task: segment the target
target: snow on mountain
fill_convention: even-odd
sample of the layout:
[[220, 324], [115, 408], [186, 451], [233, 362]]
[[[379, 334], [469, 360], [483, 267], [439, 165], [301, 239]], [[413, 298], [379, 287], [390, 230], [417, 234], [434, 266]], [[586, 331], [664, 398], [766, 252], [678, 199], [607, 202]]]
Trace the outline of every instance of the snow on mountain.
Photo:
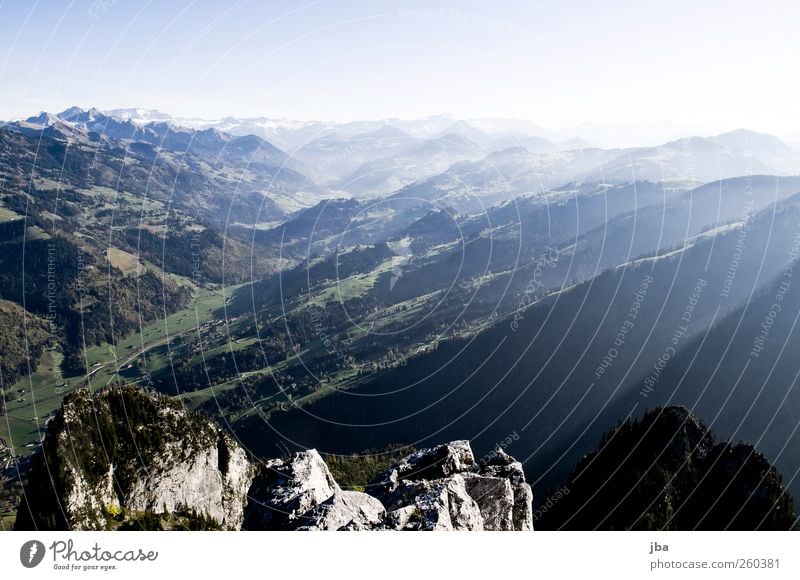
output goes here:
[[172, 119], [169, 115], [154, 109], [134, 108], [129, 108], [125, 109], [115, 109], [103, 111], [104, 114], [122, 121], [130, 121], [138, 125], [142, 125], [157, 121], [168, 121]]

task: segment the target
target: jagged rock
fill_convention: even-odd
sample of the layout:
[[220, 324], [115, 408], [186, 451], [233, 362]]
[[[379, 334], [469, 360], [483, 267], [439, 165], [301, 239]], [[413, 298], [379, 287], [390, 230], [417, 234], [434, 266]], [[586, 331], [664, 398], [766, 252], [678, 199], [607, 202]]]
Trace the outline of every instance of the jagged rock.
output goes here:
[[368, 493], [382, 500], [394, 491], [401, 481], [416, 481], [441, 479], [460, 472], [467, 471], [475, 465], [475, 459], [469, 441], [459, 440], [426, 449], [420, 450], [402, 459], [379, 474], [369, 486]]
[[421, 510], [415, 505], [410, 505], [388, 512], [381, 529], [404, 531], [414, 531], [432, 529], [424, 527], [426, 524]]
[[365, 493], [353, 491], [340, 491], [299, 517], [298, 521], [302, 524], [294, 528], [298, 530], [354, 530], [352, 531], [375, 529], [381, 525], [386, 513], [384, 506], [375, 498]]
[[35, 454], [16, 524], [17, 529], [78, 530], [154, 527], [159, 528], [285, 530], [532, 530], [531, 493], [520, 463], [499, 451], [477, 465], [468, 441], [456, 441], [410, 454], [379, 474], [365, 493], [341, 490], [320, 454], [314, 449], [297, 453], [288, 459], [272, 459], [255, 466], [233, 439], [206, 417], [187, 410], [173, 400], [131, 386], [104, 390], [94, 394], [82, 389], [66, 397], [61, 410], [50, 422], [41, 453]]
[[387, 499], [387, 508], [390, 510], [385, 527], [389, 529], [450, 531], [455, 530], [484, 530], [483, 520], [479, 507], [467, 491], [464, 478], [459, 473], [450, 477], [431, 481], [402, 481]]
[[483, 528], [488, 531], [505, 531], [514, 530], [514, 508], [515, 498], [511, 483], [508, 479], [499, 477], [485, 476], [466, 472], [463, 476], [467, 492], [478, 506], [483, 520]]
[[492, 453], [478, 465], [478, 475], [504, 479], [508, 481], [512, 489], [513, 495], [512, 529], [519, 531], [533, 531], [533, 495], [530, 485], [526, 482], [523, 468], [521, 463], [505, 453], [501, 448]]
[[169, 399], [145, 392], [135, 387], [107, 389], [93, 395], [85, 390], [79, 390], [65, 398], [61, 411], [50, 422], [41, 454], [35, 457], [23, 504], [20, 508], [16, 525], [18, 529], [62, 529], [85, 530], [115, 528], [135, 521], [139, 513], [198, 516], [212, 520], [217, 527], [237, 529], [241, 526], [246, 494], [253, 476], [253, 470], [244, 451], [209, 419], [187, 410]]
[[[476, 529], [499, 530], [533, 530], [532, 493], [525, 479], [521, 464], [500, 450], [493, 453], [477, 465], [468, 441], [455, 441], [450, 443], [419, 451], [404, 458], [379, 474], [368, 488], [368, 492], [382, 501], [389, 511], [387, 526], [396, 529]], [[473, 506], [477, 507], [481, 523], [476, 523], [473, 517]], [[445, 495], [442, 489], [450, 489]], [[462, 488], [467, 493], [462, 497]]]
[[297, 453], [290, 460], [276, 459], [265, 462], [254, 479], [248, 495], [249, 499], [245, 512], [244, 529], [257, 530], [282, 530], [293, 529], [302, 523], [297, 519], [316, 506], [324, 502], [333, 496], [342, 492], [319, 453], [313, 449]]

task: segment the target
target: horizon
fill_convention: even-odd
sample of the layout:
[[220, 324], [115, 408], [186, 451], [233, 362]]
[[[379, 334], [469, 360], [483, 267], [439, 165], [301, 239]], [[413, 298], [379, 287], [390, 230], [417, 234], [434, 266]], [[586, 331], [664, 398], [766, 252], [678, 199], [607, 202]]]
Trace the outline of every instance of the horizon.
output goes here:
[[[11, 119], [30, 116], [30, 110], [54, 112], [79, 103], [103, 110], [126, 108], [156, 109], [183, 119], [267, 118], [344, 123], [355, 120], [420, 119], [446, 112], [456, 119], [495, 118], [528, 120], [556, 133], [590, 125], [628, 128], [642, 140], [649, 130], [660, 135], [719, 134], [742, 127], [796, 141], [800, 139], [800, 122], [792, 105], [800, 98], [800, 81], [782, 71], [780, 61], [800, 49], [786, 11], [797, 12], [796, 5], [766, 13], [744, 3], [709, 2], [697, 7], [689, 0], [669, 5], [569, 2], [553, 8], [533, 1], [494, 6], [441, 1], [423, 9], [385, 0], [365, 6], [353, 2], [257, 5], [243, 0], [222, 8], [205, 1], [159, 7], [158, 13], [122, 3], [77, 1], [63, 10], [47, 2], [32, 6], [0, 6], [5, 22], [18, 23], [18, 33], [0, 40], [7, 58], [0, 62], [0, 118]], [[772, 96], [769, 108], [762, 105], [765, 87]]]
[[[359, 123], [383, 123], [390, 127], [392, 122], [406, 123], [439, 118], [458, 122], [493, 121], [530, 123], [543, 131], [517, 131], [521, 134], [546, 138], [557, 143], [573, 140], [587, 141], [591, 147], [608, 148], [634, 148], [655, 146], [683, 139], [696, 138], [712, 138], [743, 131], [777, 138], [791, 146], [800, 145], [800, 132], [788, 133], [772, 133], [734, 124], [723, 130], [678, 129], [676, 125], [661, 124], [662, 133], [656, 133], [651, 140], [635, 139], [629, 135], [616, 139], [609, 134], [599, 140], [596, 135], [580, 133], [581, 131], [600, 132], [610, 132], [621, 129], [626, 129], [649, 124], [645, 118], [625, 124], [616, 125], [596, 123], [588, 121], [571, 126], [559, 127], [546, 127], [535, 120], [498, 116], [458, 117], [448, 113], [437, 113], [420, 117], [409, 117], [393, 116], [374, 118], [354, 118], [346, 120], [319, 119], [304, 119], [281, 116], [260, 115], [249, 117], [226, 115], [214, 118], [177, 115], [157, 108], [137, 107], [119, 107], [105, 108], [73, 104], [52, 110], [41, 110], [13, 118], [0, 118], [0, 124], [24, 121], [42, 114], [59, 115], [73, 108], [77, 108], [85, 112], [93, 109], [103, 114], [118, 118], [125, 118], [124, 113], [135, 111], [152, 114], [164, 115], [165, 119], [138, 120], [140, 125], [161, 121], [174, 123], [178, 126], [189, 129], [206, 128], [203, 124], [218, 123], [229, 119], [244, 122], [260, 120], [329, 124], [335, 127]], [[440, 131], [430, 134], [432, 138], [445, 133]], [[500, 134], [505, 131], [487, 131], [487, 134]]]

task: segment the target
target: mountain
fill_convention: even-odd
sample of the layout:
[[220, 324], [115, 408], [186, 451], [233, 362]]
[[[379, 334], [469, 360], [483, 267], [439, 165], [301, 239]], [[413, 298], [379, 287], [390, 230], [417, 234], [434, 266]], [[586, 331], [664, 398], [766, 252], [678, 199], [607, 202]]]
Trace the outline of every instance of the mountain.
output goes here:
[[[87, 369], [85, 350], [102, 345], [115, 345], [159, 318], [166, 317], [187, 306], [192, 297], [218, 284], [235, 284], [271, 273], [279, 266], [277, 258], [260, 247], [249, 247], [253, 233], [233, 227], [235, 223], [284, 218], [307, 203], [306, 192], [321, 193], [308, 179], [284, 166], [290, 164], [286, 154], [254, 137], [231, 137], [215, 131], [176, 132], [163, 123], [141, 127], [103, 115], [100, 111], [72, 108], [57, 115], [46, 114], [0, 128], [0, 172], [5, 187], [0, 198], [0, 273], [3, 284], [0, 298], [25, 309], [29, 324], [27, 337], [10, 334], [9, 352], [18, 352], [24, 337], [30, 345], [28, 374], [43, 369], [50, 390], [66, 379], [76, 382]], [[11, 389], [22, 370], [18, 359], [10, 358], [4, 388]], [[50, 348], [43, 350], [37, 322], [41, 316], [49, 318]], [[48, 291], [48, 279], [58, 277], [58, 292]], [[131, 139], [121, 139], [118, 132], [124, 130], [134, 132]], [[35, 423], [20, 421], [27, 435]]]
[[[269, 415], [270, 435], [263, 429], [263, 418], [255, 416], [234, 426], [239, 437], [255, 450], [272, 448], [278, 440], [288, 445], [317, 446], [329, 453], [345, 453], [399, 442], [426, 445], [432, 436], [454, 439], [468, 435], [479, 455], [514, 433], [513, 452], [528, 458], [524, 464], [529, 480], [547, 487], [557, 485], [600, 436], [621, 418], [652, 402], [640, 393], [651, 376], [661, 377], [663, 365], [681, 354], [691, 360], [704, 333], [748, 301], [761, 288], [766, 288], [787, 268], [800, 214], [800, 198], [795, 195], [746, 219], [744, 224], [718, 230], [648, 256], [631, 255], [626, 262], [573, 286], [561, 273], [562, 287], [527, 298], [515, 295], [516, 310], [487, 324], [468, 329], [450, 339], [438, 341], [403, 362], [323, 397], [317, 396], [297, 408]], [[767, 458], [791, 475], [799, 467], [795, 460], [771, 448]], [[519, 272], [522, 286], [544, 279], [553, 265], [541, 262], [538, 276], [532, 270]], [[772, 416], [767, 401], [758, 400], [754, 414], [762, 419]], [[752, 390], [744, 389], [741, 396], [750, 401], [736, 407], [736, 413], [744, 413], [753, 402]], [[658, 387], [666, 396], [676, 388], [677, 377], [667, 384], [661, 380]], [[718, 392], [730, 393], [735, 379], [727, 375]], [[697, 396], [705, 384], [689, 380], [685, 387]], [[758, 451], [766, 454], [761, 435], [751, 437]], [[786, 410], [795, 408], [796, 398], [790, 390]], [[759, 386], [766, 377], [761, 375], [748, 382]], [[559, 258], [554, 262], [568, 267], [570, 258]], [[797, 481], [789, 480], [788, 487], [794, 491]]]
[[600, 179], [625, 182], [634, 179], [668, 181], [708, 182], [733, 177], [758, 174], [775, 175], [795, 174], [800, 172], [800, 155], [774, 137], [742, 130], [715, 137], [698, 137], [684, 138], [655, 147], [645, 147], [623, 150], [616, 159], [606, 161], [602, 166], [577, 177], [579, 179]]
[[239, 118], [231, 116], [216, 120], [189, 119], [172, 117], [165, 119], [178, 126], [199, 130], [212, 128], [233, 135], [239, 136], [254, 135], [274, 144], [285, 151], [293, 151], [304, 144], [318, 137], [335, 131], [335, 124], [326, 122], [310, 121], [301, 121], [283, 118], [258, 117], [254, 118]]
[[454, 164], [446, 172], [414, 183], [396, 193], [395, 198], [419, 199], [444, 204], [457, 205], [463, 213], [482, 212], [489, 206], [499, 202], [512, 200], [516, 197], [532, 195], [543, 195], [549, 190], [570, 182], [574, 176], [582, 174], [616, 156], [616, 152], [596, 150], [580, 150], [547, 154], [534, 154], [522, 147], [515, 147], [501, 151], [497, 151], [476, 161], [466, 161]]
[[576, 139], [580, 139], [590, 143], [592, 147], [613, 148], [632, 148], [650, 145], [656, 142], [672, 141], [691, 133], [693, 129], [686, 125], [667, 120], [657, 121], [650, 119], [642, 119], [632, 122], [617, 124], [603, 124], [588, 122], [540, 134], [557, 141], [564, 141]]
[[796, 516], [793, 498], [784, 487], [781, 475], [764, 456], [750, 445], [716, 440], [707, 426], [684, 407], [658, 407], [650, 410], [637, 420], [628, 419], [604, 435], [598, 448], [583, 458], [548, 506], [542, 508], [541, 528], [546, 529], [603, 530], [790, 530], [795, 528]]
[[235, 136], [210, 128], [200, 130], [188, 129], [171, 122], [168, 116], [159, 114], [147, 123], [142, 123], [140, 118], [133, 119], [133, 112], [106, 114], [94, 108], [86, 110], [76, 107], [71, 107], [55, 115], [44, 112], [20, 122], [6, 124], [6, 128], [18, 131], [30, 136], [46, 135], [65, 138], [78, 136], [91, 141], [98, 139], [93, 134], [117, 140], [146, 143], [167, 151], [245, 160], [251, 164], [264, 164], [277, 167], [300, 169], [302, 165], [278, 148], [255, 135]]
[[[639, 146], [622, 149], [604, 149], [594, 164], [574, 165], [574, 152], [565, 158], [555, 153], [587, 148], [596, 129], [588, 124], [565, 133], [546, 131], [530, 122], [501, 119], [454, 119], [443, 115], [416, 120], [391, 119], [342, 123], [265, 118], [241, 119], [230, 117], [217, 121], [171, 118], [159, 112], [132, 109], [111, 111], [106, 115], [98, 111], [70, 108], [58, 118], [82, 123], [85, 128], [121, 138], [131, 133], [133, 127], [145, 128], [160, 124], [171, 125], [173, 132], [218, 130], [236, 136], [254, 135], [292, 151], [305, 165], [289, 160], [290, 168], [309, 175], [320, 184], [331, 184], [357, 195], [366, 195], [373, 191], [383, 194], [446, 169], [443, 162], [424, 167], [411, 155], [409, 159], [399, 153], [420, 140], [455, 134], [465, 137], [487, 151], [499, 151], [522, 146], [531, 154], [544, 156], [530, 165], [542, 176], [546, 187], [555, 187], [572, 180], [621, 182], [638, 181], [677, 181], [699, 183], [749, 174], [789, 175], [800, 172], [800, 154], [776, 137], [742, 129], [715, 136], [679, 138], [657, 146]], [[612, 130], [641, 132], [645, 125], [633, 125]], [[388, 135], [389, 128], [403, 134]], [[474, 156], [449, 161], [473, 160]], [[103, 116], [114, 120], [103, 121]]]
[[[264, 118], [258, 122], [303, 149], [304, 160], [257, 134], [233, 134], [224, 127], [246, 127], [235, 118], [214, 125], [137, 110], [111, 112], [76, 107], [5, 124], [0, 132], [0, 321], [6, 328], [0, 457], [6, 482], [10, 460], [26, 471], [43, 431], [57, 428], [57, 405], [72, 391], [128, 384], [169, 397], [214, 419], [259, 457], [274, 464], [274, 474], [253, 469], [251, 480], [277, 508], [300, 497], [275, 492], [299, 470], [313, 470], [328, 487], [313, 494], [318, 504], [291, 508], [289, 520], [273, 518], [252, 506], [222, 516], [195, 498], [189, 511], [174, 506], [161, 516], [118, 494], [121, 519], [94, 510], [101, 526], [220, 527], [437, 527], [509, 526], [507, 485], [489, 515], [473, 508], [468, 474], [486, 477], [505, 460], [414, 482], [405, 491], [341, 496], [341, 485], [366, 486], [386, 467], [401, 470], [410, 453], [459, 455], [464, 438], [479, 456], [502, 446], [525, 460], [520, 468], [540, 491], [535, 500], [540, 510], [551, 490], [573, 485], [576, 500], [601, 489], [579, 491], [574, 468], [587, 453], [603, 465], [596, 441], [630, 417], [630, 441], [641, 434], [636, 425], [655, 407], [686, 406], [726, 441], [752, 441], [753, 448], [703, 440], [690, 477], [718, 479], [717, 464], [729, 472], [780, 469], [796, 495], [800, 454], [793, 452], [798, 404], [792, 386], [793, 317], [800, 308], [792, 281], [800, 216], [800, 177], [788, 176], [796, 151], [774, 137], [744, 130], [629, 149], [564, 149], [557, 136], [497, 120], [462, 120], [441, 116], [419, 121], [294, 122]], [[410, 518], [420, 498], [438, 505], [451, 500], [461, 508]], [[669, 461], [647, 485], [660, 492], [670, 477], [683, 477]], [[645, 527], [669, 527], [659, 502]], [[670, 502], [691, 501], [682, 490], [671, 490]], [[211, 450], [186, 444], [213, 464]], [[218, 465], [201, 476], [225, 480]], [[159, 488], [159, 477], [140, 480], [147, 489]], [[5, 513], [17, 487], [0, 497]], [[336, 453], [327, 476], [322, 457]], [[621, 517], [613, 527], [640, 526]], [[511, 486], [521, 473], [504, 472]], [[652, 422], [664, 434], [673, 426]]]
[[[348, 137], [380, 130], [383, 126], [390, 126], [419, 139], [429, 139], [449, 133], [448, 128], [459, 121], [448, 115], [433, 115], [422, 118], [410, 119], [392, 118], [343, 122], [321, 121], [302, 121], [288, 118], [262, 117], [243, 118], [230, 116], [215, 120], [172, 117], [153, 111], [145, 111], [138, 109], [119, 109], [105, 112], [122, 120], [167, 120], [176, 125], [196, 129], [214, 128], [233, 135], [256, 135], [288, 151], [294, 151], [318, 138], [333, 134]], [[473, 129], [497, 138], [510, 134], [543, 135], [544, 130], [528, 121], [515, 119], [479, 118], [462, 121]]]
[[352, 174], [341, 180], [337, 187], [359, 197], [374, 197], [392, 193], [412, 183], [440, 173], [457, 162], [483, 157], [484, 151], [477, 143], [459, 133], [448, 133], [440, 137], [423, 141], [408, 148], [394, 155], [363, 163]]
[[438, 175], [417, 181], [395, 195], [459, 205], [464, 212], [477, 212], [492, 204], [527, 195], [543, 195], [570, 182], [629, 183], [640, 181], [659, 182], [681, 186], [701, 184], [744, 175], [784, 175], [800, 172], [800, 157], [791, 148], [768, 136], [753, 140], [759, 151], [732, 147], [744, 139], [741, 135], [737, 138], [721, 136], [732, 148], [728, 149], [713, 138], [694, 138], [684, 139], [659, 146], [624, 150], [582, 149], [544, 153], [535, 153], [519, 146], [494, 152], [482, 159], [457, 163]]
[[[419, 140], [435, 138], [450, 133], [459, 133], [483, 145], [493, 141], [499, 144], [531, 146], [531, 151], [546, 146], [548, 131], [527, 120], [499, 118], [482, 118], [456, 119], [448, 115], [435, 115], [414, 119], [392, 118], [345, 122], [319, 121], [302, 121], [288, 118], [262, 117], [243, 118], [230, 116], [215, 120], [175, 117], [153, 110], [136, 108], [108, 110], [103, 113], [122, 121], [132, 121], [140, 126], [157, 121], [165, 121], [177, 126], [199, 130], [212, 128], [236, 136], [255, 135], [272, 143], [284, 150], [294, 152], [320, 138], [324, 138], [334, 134], [345, 140], [360, 134], [378, 131], [387, 126], [400, 130]], [[500, 145], [489, 149], [500, 149]]]
[[464, 120], [470, 126], [487, 134], [504, 135], [546, 136], [550, 132], [529, 120], [523, 119], [504, 118], [496, 117], [482, 117], [480, 118], [469, 118]]
[[723, 146], [732, 151], [740, 151], [758, 156], [763, 156], [767, 157], [771, 155], [780, 156], [789, 156], [795, 154], [794, 150], [777, 137], [767, 134], [759, 133], [745, 129], [738, 129], [727, 133], [718, 135], [714, 139]]
[[464, 120], [458, 120], [441, 131], [439, 137], [452, 139], [453, 134], [482, 145], [488, 143], [491, 139], [490, 135], [474, 127], [468, 122]]
[[[588, 279], [604, 269], [616, 266], [638, 256], [649, 255], [665, 248], [679, 247], [696, 242], [732, 227], [741, 227], [750, 216], [774, 203], [795, 196], [800, 190], [800, 178], [755, 175], [743, 178], [733, 178], [710, 183], [654, 204], [620, 214], [576, 239], [574, 244], [561, 246], [562, 263], [569, 263], [571, 275], [581, 280]], [[557, 267], [549, 272], [551, 283], [564, 283], [563, 273]]]
[[342, 178], [357, 168], [360, 164], [394, 154], [408, 147], [418, 140], [399, 129], [384, 124], [379, 128], [369, 132], [350, 135], [335, 133], [326, 135], [304, 144], [294, 151], [294, 155], [312, 168], [312, 175], [317, 182], [324, 183], [332, 182]]
[[[648, 405], [678, 404], [686, 406], [710, 419], [710, 427], [720, 436], [735, 441], [753, 441], [758, 452], [770, 459], [787, 477], [786, 485], [796, 496], [798, 488], [796, 474], [800, 468], [797, 421], [800, 404], [796, 392], [797, 365], [793, 354], [798, 347], [797, 316], [800, 311], [800, 291], [793, 279], [797, 266], [797, 236], [794, 211], [779, 206], [772, 221], [774, 230], [785, 227], [793, 238], [785, 247], [775, 249], [775, 260], [784, 259], [778, 271], [771, 269], [766, 284], [754, 286], [742, 281], [738, 271], [748, 265], [740, 262], [733, 284], [745, 284], [751, 295], [748, 300], [718, 316], [708, 330], [693, 339], [657, 374], [650, 372], [647, 384], [642, 384]], [[755, 254], [750, 263], [773, 260], [749, 248], [751, 232], [747, 232], [747, 253]], [[608, 413], [619, 412], [615, 405]]]
[[643, 256], [652, 256], [668, 250], [691, 245], [737, 226], [753, 214], [800, 191], [800, 178], [753, 176], [708, 184], [687, 192], [680, 188], [645, 182], [615, 186], [587, 183], [560, 188], [543, 196], [529, 196], [492, 207], [483, 213], [461, 219], [445, 213], [451, 225], [441, 221], [432, 238], [430, 233], [417, 235], [412, 224], [400, 236], [408, 236], [415, 252], [427, 252], [426, 237], [433, 243], [452, 244], [437, 249], [435, 255], [424, 260], [415, 259], [402, 268], [402, 275], [392, 287], [392, 300], [408, 299], [433, 291], [443, 291], [454, 284], [468, 284], [482, 280], [470, 300], [470, 310], [481, 306], [504, 313], [549, 292], [591, 279], [609, 268], [615, 268]]
[[302, 121], [293, 119], [262, 117], [248, 118], [227, 117], [217, 120], [207, 120], [176, 118], [171, 118], [171, 122], [177, 125], [195, 129], [204, 129], [213, 128], [234, 135], [255, 135], [275, 144], [284, 150], [294, 152], [317, 139], [336, 134], [344, 139], [361, 134], [376, 132], [387, 126], [394, 128], [419, 138], [429, 137], [448, 124], [452, 123], [452, 119], [442, 120], [438, 117], [406, 121], [395, 118], [370, 121], [356, 121], [340, 123], [328, 121]]
[[500, 151], [517, 147], [521, 147], [531, 153], [537, 154], [546, 153], [552, 153], [558, 150], [569, 150], [586, 148], [586, 144], [578, 143], [557, 144], [546, 138], [515, 133], [492, 141], [486, 145], [487, 149], [493, 151]]
[[[44, 113], [24, 121], [6, 124], [1, 130], [6, 134], [14, 133], [28, 138], [15, 143], [16, 150], [6, 149], [6, 156], [22, 155], [35, 149], [41, 137], [79, 146], [64, 149], [65, 155], [74, 161], [65, 167], [64, 178], [72, 184], [89, 182], [110, 187], [128, 187], [134, 193], [146, 191], [160, 198], [174, 198], [178, 205], [201, 209], [217, 223], [241, 222], [251, 224], [256, 220], [270, 222], [315, 203], [326, 196], [315, 184], [301, 173], [303, 166], [283, 151], [255, 136], [236, 137], [211, 129], [194, 131], [160, 121], [139, 126], [129, 120], [121, 121], [93, 109], [85, 110], [74, 107], [56, 115]], [[41, 172], [51, 172], [57, 175], [60, 168], [52, 165], [48, 156], [39, 156], [36, 163]], [[62, 145], [52, 145], [53, 151]]]
[[167, 121], [171, 120], [171, 116], [154, 109], [134, 108], [128, 108], [126, 109], [115, 109], [103, 111], [104, 115], [124, 121], [130, 121], [138, 125], [144, 125], [158, 121]]

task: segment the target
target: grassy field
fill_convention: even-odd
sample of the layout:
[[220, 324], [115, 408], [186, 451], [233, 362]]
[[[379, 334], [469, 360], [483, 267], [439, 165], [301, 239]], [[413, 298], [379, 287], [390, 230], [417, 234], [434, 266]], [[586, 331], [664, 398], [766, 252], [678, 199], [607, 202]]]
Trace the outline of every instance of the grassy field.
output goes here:
[[106, 257], [112, 266], [121, 270], [125, 276], [132, 277], [138, 276], [144, 272], [144, 267], [135, 255], [113, 247], [109, 247], [106, 251]]
[[371, 290], [375, 285], [380, 275], [384, 273], [392, 270], [393, 264], [391, 259], [383, 262], [371, 271], [367, 273], [354, 275], [346, 279], [333, 282], [311, 300], [307, 303], [323, 307], [326, 303], [334, 301], [344, 301], [362, 296]]
[[22, 216], [4, 207], [0, 206], [0, 222], [11, 221], [16, 219], [20, 219], [24, 216]]
[[225, 343], [215, 347], [206, 350], [192, 358], [188, 365], [189, 367], [194, 366], [203, 362], [203, 360], [207, 360], [214, 356], [225, 353], [238, 351], [258, 342], [258, 338], [254, 336]]
[[146, 199], [141, 196], [135, 195], [125, 191], [118, 191], [112, 188], [101, 186], [96, 186], [89, 189], [78, 189], [77, 192], [90, 197], [98, 198], [104, 202], [112, 204], [123, 202], [130, 204], [132, 207], [146, 211], [157, 210], [161, 210], [165, 207], [161, 201], [150, 199]]
[[61, 189], [62, 184], [57, 181], [45, 178], [35, 178], [34, 183], [36, 189], [41, 190], [47, 190], [52, 191]]
[[39, 227], [37, 226], [29, 226], [26, 230], [25, 235], [29, 241], [38, 240], [46, 240], [51, 238], [50, 234], [49, 234]]
[[0, 417], [0, 436], [15, 447], [15, 451], [25, 454], [33, 448], [24, 446], [38, 443], [47, 418], [59, 407], [65, 388], [60, 372], [61, 353], [56, 350], [47, 349], [41, 358], [36, 372], [23, 378], [6, 392], [7, 415]]
[[24, 377], [6, 391], [7, 415], [0, 417], [0, 436], [13, 446], [16, 453], [28, 454], [35, 448], [47, 420], [60, 406], [63, 396], [80, 385], [87, 384], [94, 390], [116, 381], [125, 372], [124, 380], [131, 380], [135, 374], [142, 374], [137, 368], [127, 369], [131, 364], [145, 353], [149, 354], [150, 372], [157, 365], [169, 365], [169, 359], [165, 349], [168, 339], [183, 334], [196, 334], [199, 326], [212, 319], [213, 313], [224, 305], [224, 301], [239, 285], [222, 289], [197, 288], [194, 298], [185, 309], [146, 326], [139, 332], [122, 341], [116, 347], [106, 344], [90, 347], [85, 352], [88, 373], [77, 377], [63, 378], [60, 372], [60, 353], [55, 350], [47, 350], [42, 357], [37, 370], [33, 375]]

